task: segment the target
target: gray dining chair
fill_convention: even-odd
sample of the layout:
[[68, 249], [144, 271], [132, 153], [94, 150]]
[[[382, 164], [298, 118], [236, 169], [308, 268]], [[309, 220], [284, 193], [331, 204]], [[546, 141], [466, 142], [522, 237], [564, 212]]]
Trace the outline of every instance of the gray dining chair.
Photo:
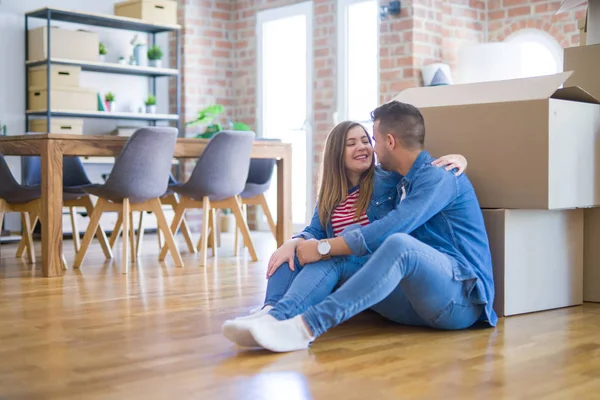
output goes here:
[[[245, 219], [243, 218], [238, 197], [245, 187], [250, 165], [250, 159], [255, 133], [250, 131], [222, 131], [213, 136], [200, 156], [194, 169], [188, 181], [183, 184], [170, 186], [169, 188], [180, 195], [180, 201], [176, 207], [175, 215], [171, 227], [171, 232], [176, 233], [186, 210], [194, 208], [203, 210], [202, 231], [198, 250], [201, 254], [201, 265], [206, 265], [207, 261], [208, 239], [211, 214], [213, 222], [215, 209], [231, 209], [236, 218], [236, 222], [241, 231], [253, 262], [258, 260]], [[159, 259], [166, 257], [167, 247], [163, 246]], [[216, 243], [215, 228], [211, 229], [213, 243]]]
[[[274, 237], [276, 238], [276, 225], [268, 205], [265, 194], [271, 186], [273, 173], [276, 163], [276, 159], [265, 159], [253, 158], [250, 162], [249, 172], [245, 187], [240, 196], [240, 200], [244, 217], [247, 218], [247, 206], [250, 205], [261, 207]], [[234, 247], [234, 255], [238, 255], [239, 245], [239, 230], [236, 226], [235, 232]], [[260, 138], [259, 141], [269, 141], [282, 142], [278, 139], [272, 139]]]
[[[63, 206], [69, 209], [72, 230], [73, 242], [76, 253], [80, 247], [80, 238], [79, 229], [77, 223], [77, 216], [76, 207], [84, 208], [89, 218], [93, 212], [94, 204], [89, 194], [82, 189], [93, 185], [87, 175], [84, 167], [79, 157], [75, 156], [65, 156], [63, 159]], [[38, 156], [27, 156], [22, 158], [23, 178], [23, 183], [28, 186], [41, 188], [41, 158]], [[100, 225], [96, 231], [96, 236], [103, 250], [105, 257], [109, 259], [113, 257], [110, 245], [104, 231]], [[17, 257], [22, 257], [25, 250], [26, 244], [25, 239], [22, 239], [17, 249]], [[36, 217], [31, 224], [34, 230], [40, 218]]]
[[115, 211], [121, 214], [123, 235], [122, 256], [122, 272], [127, 274], [129, 266], [129, 249], [134, 263], [136, 258], [134, 233], [131, 224], [134, 211], [152, 211], [156, 216], [159, 229], [163, 232], [166, 244], [174, 259], [177, 266], [183, 266], [183, 262], [161, 206], [160, 197], [164, 195], [168, 187], [168, 179], [171, 169], [178, 132], [176, 128], [164, 127], [146, 127], [136, 130], [128, 140], [116, 160], [109, 176], [104, 184], [87, 186], [82, 190], [98, 197], [98, 201], [92, 213], [90, 223], [86, 231], [74, 263], [75, 268], [80, 268], [103, 211]]

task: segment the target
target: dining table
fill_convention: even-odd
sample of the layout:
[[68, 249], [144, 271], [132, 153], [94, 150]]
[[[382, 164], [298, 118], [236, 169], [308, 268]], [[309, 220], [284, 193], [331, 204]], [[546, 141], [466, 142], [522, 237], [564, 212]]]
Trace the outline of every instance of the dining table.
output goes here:
[[[63, 156], [102, 157], [117, 157], [129, 138], [125, 136], [109, 135], [88, 135], [41, 133], [30, 133], [22, 135], [0, 136], [0, 152], [6, 156], [41, 156], [41, 193], [42, 203], [41, 226], [42, 276], [47, 277], [61, 277], [64, 273], [62, 260], [63, 244], [62, 218], [63, 210]], [[269, 141], [255, 140], [252, 147], [251, 158], [260, 158], [275, 159], [277, 168], [277, 200], [276, 241], [278, 247], [292, 235], [292, 215], [291, 180], [292, 151], [291, 144], [277, 141]], [[209, 139], [178, 138], [175, 146], [174, 159], [194, 159], [200, 156], [208, 144]]]

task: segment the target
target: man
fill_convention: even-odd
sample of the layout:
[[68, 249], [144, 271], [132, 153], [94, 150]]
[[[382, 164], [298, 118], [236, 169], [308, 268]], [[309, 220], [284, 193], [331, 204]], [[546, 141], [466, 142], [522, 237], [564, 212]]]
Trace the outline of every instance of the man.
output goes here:
[[[421, 113], [414, 106], [394, 101], [373, 110], [375, 152], [383, 168], [404, 176], [398, 185], [399, 201], [395, 209], [382, 219], [344, 231], [339, 237], [324, 241], [308, 240], [298, 244], [297, 255], [304, 268], [292, 284], [286, 294], [269, 313], [246, 325], [250, 335], [260, 346], [273, 351], [291, 351], [307, 348], [315, 338], [365, 309], [371, 308], [390, 320], [403, 324], [426, 326], [439, 329], [465, 329], [481, 319], [494, 327], [498, 319], [493, 309], [494, 290], [489, 246], [481, 210], [473, 188], [466, 175], [458, 176], [432, 165], [433, 158], [424, 150], [425, 126]], [[345, 282], [332, 294], [339, 281]]]

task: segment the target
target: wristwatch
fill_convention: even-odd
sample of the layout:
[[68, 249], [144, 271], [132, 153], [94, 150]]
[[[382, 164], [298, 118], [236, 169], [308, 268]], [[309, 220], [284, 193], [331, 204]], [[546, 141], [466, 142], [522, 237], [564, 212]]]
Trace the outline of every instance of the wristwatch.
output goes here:
[[318, 251], [321, 256], [321, 259], [325, 260], [330, 258], [331, 245], [330, 244], [328, 240], [324, 239], [319, 241], [317, 248]]

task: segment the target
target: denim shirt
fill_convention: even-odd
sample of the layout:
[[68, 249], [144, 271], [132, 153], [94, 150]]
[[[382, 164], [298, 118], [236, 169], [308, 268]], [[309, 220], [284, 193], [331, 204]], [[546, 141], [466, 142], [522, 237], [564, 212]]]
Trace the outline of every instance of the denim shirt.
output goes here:
[[[383, 171], [380, 166], [376, 166], [374, 174], [373, 190], [371, 200], [366, 210], [367, 216], [370, 222], [383, 218], [393, 210], [396, 206], [397, 187], [402, 177], [402, 176], [395, 172]], [[320, 240], [334, 237], [333, 228], [330, 220], [324, 228], [320, 221], [317, 208], [316, 206], [310, 223], [303, 231], [293, 236], [293, 238], [314, 239]]]
[[473, 281], [468, 291], [470, 299], [475, 303], [485, 304], [485, 314], [482, 318], [495, 327], [498, 318], [493, 309], [494, 289], [491, 256], [487, 234], [480, 206], [474, 190], [470, 181], [464, 173], [459, 176], [442, 168], [431, 165], [434, 160], [428, 152], [422, 151], [406, 176], [400, 178], [395, 199], [394, 209], [384, 217], [367, 225], [344, 230], [341, 235], [354, 255], [360, 256], [374, 252], [383, 243], [386, 238], [395, 233], [407, 233], [424, 243], [453, 258], [455, 280]]

